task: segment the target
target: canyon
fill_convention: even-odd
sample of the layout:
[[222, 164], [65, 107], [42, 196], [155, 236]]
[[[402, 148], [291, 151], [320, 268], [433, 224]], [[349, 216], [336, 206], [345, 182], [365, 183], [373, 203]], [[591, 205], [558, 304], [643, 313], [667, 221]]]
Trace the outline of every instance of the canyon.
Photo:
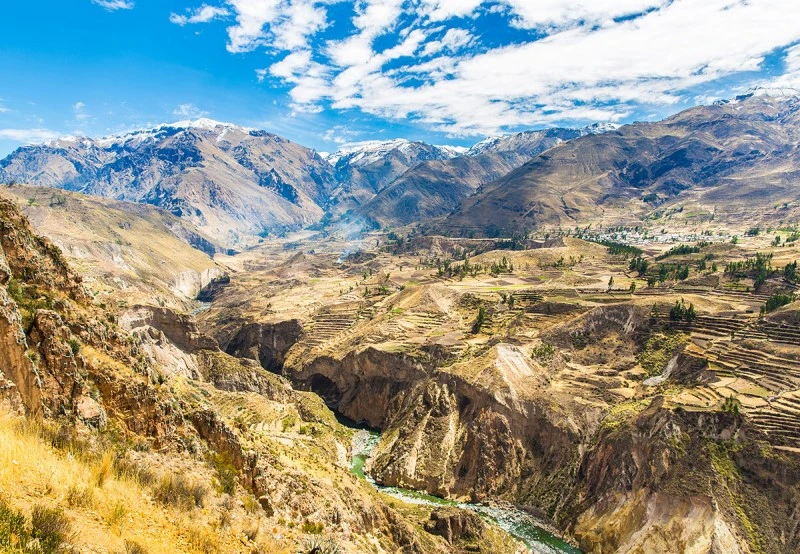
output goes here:
[[[34, 463], [9, 464], [1, 499], [27, 515], [38, 505], [63, 506], [79, 531], [74, 541], [88, 549], [134, 541], [152, 552], [518, 552], [541, 550], [465, 506], [508, 507], [586, 553], [792, 553], [800, 549], [800, 341], [798, 193], [794, 183], [797, 98], [746, 97], [686, 111], [662, 122], [583, 130], [536, 131], [485, 141], [466, 152], [401, 140], [325, 157], [270, 134], [218, 124], [164, 126], [128, 137], [23, 148], [2, 162], [0, 194], [0, 399], [0, 430], [16, 444], [32, 444], [66, 480], [48, 484]], [[112, 513], [112, 499], [69, 504], [76, 487], [122, 500], [125, 487], [135, 491], [124, 523], [98, 524], [91, 512]], [[202, 487], [202, 499], [185, 504], [162, 500], [171, 471]], [[351, 468], [362, 428], [381, 433], [359, 476]], [[108, 458], [109, 485], [91, 479]], [[387, 494], [392, 488], [415, 492], [427, 502]], [[220, 192], [213, 200], [193, 194], [193, 189]], [[250, 202], [261, 207], [240, 213], [237, 206]]]

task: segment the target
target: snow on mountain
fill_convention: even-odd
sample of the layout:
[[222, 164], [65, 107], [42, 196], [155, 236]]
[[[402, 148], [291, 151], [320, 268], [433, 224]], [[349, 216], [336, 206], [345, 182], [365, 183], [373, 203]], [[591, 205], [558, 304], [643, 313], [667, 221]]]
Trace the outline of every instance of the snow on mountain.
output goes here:
[[527, 131], [516, 133], [489, 137], [477, 143], [466, 151], [466, 155], [474, 156], [492, 152], [515, 151], [531, 144], [536, 144], [547, 137], [555, 137], [557, 142], [561, 142], [589, 134], [598, 134], [615, 130], [620, 126], [613, 123], [596, 123], [580, 129], [569, 129], [555, 128]]
[[423, 142], [404, 139], [396, 139], [387, 141], [380, 141], [376, 140], [345, 144], [336, 152], [327, 156], [327, 161], [332, 165], [337, 166], [343, 161], [351, 167], [363, 167], [383, 160], [393, 152], [407, 157], [417, 157], [421, 151], [431, 150], [429, 157], [437, 159], [448, 159], [462, 154], [467, 150], [461, 147], [429, 145]]

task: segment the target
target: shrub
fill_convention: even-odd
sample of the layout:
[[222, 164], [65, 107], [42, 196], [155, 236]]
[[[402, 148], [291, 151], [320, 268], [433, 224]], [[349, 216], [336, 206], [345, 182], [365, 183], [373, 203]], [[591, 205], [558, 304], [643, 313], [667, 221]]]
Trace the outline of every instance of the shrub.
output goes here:
[[301, 531], [305, 533], [312, 534], [321, 534], [324, 529], [324, 523], [317, 523], [307, 520], [303, 522], [301, 527]]
[[70, 350], [73, 356], [77, 356], [80, 351], [81, 347], [80, 343], [77, 339], [73, 337], [69, 341]]
[[67, 545], [74, 539], [74, 535], [71, 524], [62, 509], [48, 508], [41, 505], [35, 505], [32, 511], [31, 520], [31, 536], [39, 541], [39, 546], [42, 553], [47, 554], [53, 554], [64, 551]]
[[234, 494], [236, 490], [239, 472], [229, 455], [222, 453], [215, 453], [209, 456], [209, 462], [215, 470], [220, 492], [228, 494]]
[[219, 544], [216, 535], [205, 529], [199, 528], [192, 530], [189, 534], [189, 542], [191, 547], [196, 551], [202, 554], [214, 554], [219, 551]]
[[261, 506], [256, 498], [250, 494], [246, 494], [243, 499], [243, 505], [245, 510], [249, 513], [253, 514], [258, 513], [261, 508]]
[[114, 527], [119, 526], [126, 515], [128, 511], [124, 503], [120, 501], [117, 501], [112, 504], [105, 518], [109, 526]]
[[31, 539], [26, 525], [26, 518], [20, 513], [8, 506], [4, 500], [0, 499], [0, 551], [14, 551], [22, 545], [26, 544]]
[[796, 297], [794, 293], [789, 293], [777, 292], [770, 295], [767, 300], [765, 306], [763, 306], [761, 310], [762, 314], [771, 312], [781, 307], [789, 304], [795, 301]]
[[304, 544], [301, 551], [304, 554], [340, 554], [340, 547], [333, 539], [314, 537], [307, 540]]
[[148, 550], [144, 547], [137, 543], [132, 541], [125, 540], [124, 545], [124, 554], [148, 554]]
[[154, 499], [163, 505], [168, 506], [174, 506], [188, 510], [194, 507], [202, 507], [206, 496], [208, 492], [206, 488], [202, 485], [191, 482], [182, 475], [164, 475], [154, 489]]
[[75, 485], [71, 485], [68, 489], [65, 498], [68, 506], [72, 508], [83, 508], [92, 506], [94, 503], [94, 493], [92, 489], [88, 487], [79, 487]]
[[542, 343], [534, 347], [532, 353], [532, 357], [538, 361], [546, 365], [550, 363], [554, 357], [555, 351], [554, 347], [551, 345], [546, 343]]
[[114, 471], [117, 476], [121, 478], [126, 478], [134, 481], [144, 487], [152, 486], [157, 482], [158, 478], [152, 471], [136, 462], [125, 458], [119, 458], [114, 465]]

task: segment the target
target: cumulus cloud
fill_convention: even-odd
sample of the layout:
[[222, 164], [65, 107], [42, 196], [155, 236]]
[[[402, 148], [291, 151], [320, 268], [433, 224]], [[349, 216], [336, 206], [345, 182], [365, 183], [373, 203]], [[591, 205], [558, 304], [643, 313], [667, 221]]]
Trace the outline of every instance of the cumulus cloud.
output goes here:
[[37, 144], [50, 141], [59, 138], [60, 134], [52, 130], [39, 128], [32, 129], [0, 129], [0, 139], [8, 140], [25, 144], [26, 145], [33, 144]]
[[230, 15], [230, 11], [223, 7], [217, 7], [204, 4], [186, 15], [181, 14], [171, 13], [169, 17], [170, 22], [182, 26], [190, 24], [206, 23], [219, 18], [224, 18]]
[[[337, 0], [227, 0], [226, 6], [237, 20], [228, 30], [228, 51], [241, 53], [263, 47], [273, 60], [267, 69], [256, 70], [260, 80], [274, 79], [289, 85], [293, 109], [307, 111], [356, 109], [385, 118], [417, 120], [429, 127], [457, 135], [494, 133], [507, 128], [589, 120], [619, 121], [644, 106], [669, 106], [697, 97], [696, 89], [733, 75], [761, 69], [767, 57], [800, 42], [800, 28], [796, 24], [796, 0], [563, 0], [361, 0], [353, 5], [350, 17], [329, 21], [327, 9]], [[800, 51], [795, 46], [786, 52], [784, 82], [800, 83]], [[513, 32], [505, 33], [515, 39], [499, 40], [506, 35], [479, 25], [488, 16], [495, 26], [499, 16]], [[321, 32], [336, 24], [338, 32]]]
[[114, 11], [124, 9], [126, 10], [134, 8], [134, 4], [133, 0], [90, 0], [95, 4], [109, 11]]
[[185, 103], [180, 105], [172, 112], [175, 116], [187, 119], [196, 119], [204, 117], [210, 113], [197, 107], [190, 103]]

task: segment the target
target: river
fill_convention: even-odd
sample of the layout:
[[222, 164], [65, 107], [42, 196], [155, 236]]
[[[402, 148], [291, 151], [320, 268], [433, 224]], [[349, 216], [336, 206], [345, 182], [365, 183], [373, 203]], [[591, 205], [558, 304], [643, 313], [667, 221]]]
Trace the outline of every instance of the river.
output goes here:
[[541, 521], [537, 526], [537, 520], [526, 512], [506, 503], [475, 504], [451, 501], [416, 491], [378, 485], [364, 470], [367, 461], [380, 441], [380, 433], [357, 428], [354, 433], [353, 444], [353, 454], [351, 462], [351, 471], [359, 477], [365, 479], [383, 493], [409, 503], [432, 505], [441, 505], [454, 506], [476, 512], [524, 543], [531, 554], [581, 554], [581, 551], [541, 527]]

